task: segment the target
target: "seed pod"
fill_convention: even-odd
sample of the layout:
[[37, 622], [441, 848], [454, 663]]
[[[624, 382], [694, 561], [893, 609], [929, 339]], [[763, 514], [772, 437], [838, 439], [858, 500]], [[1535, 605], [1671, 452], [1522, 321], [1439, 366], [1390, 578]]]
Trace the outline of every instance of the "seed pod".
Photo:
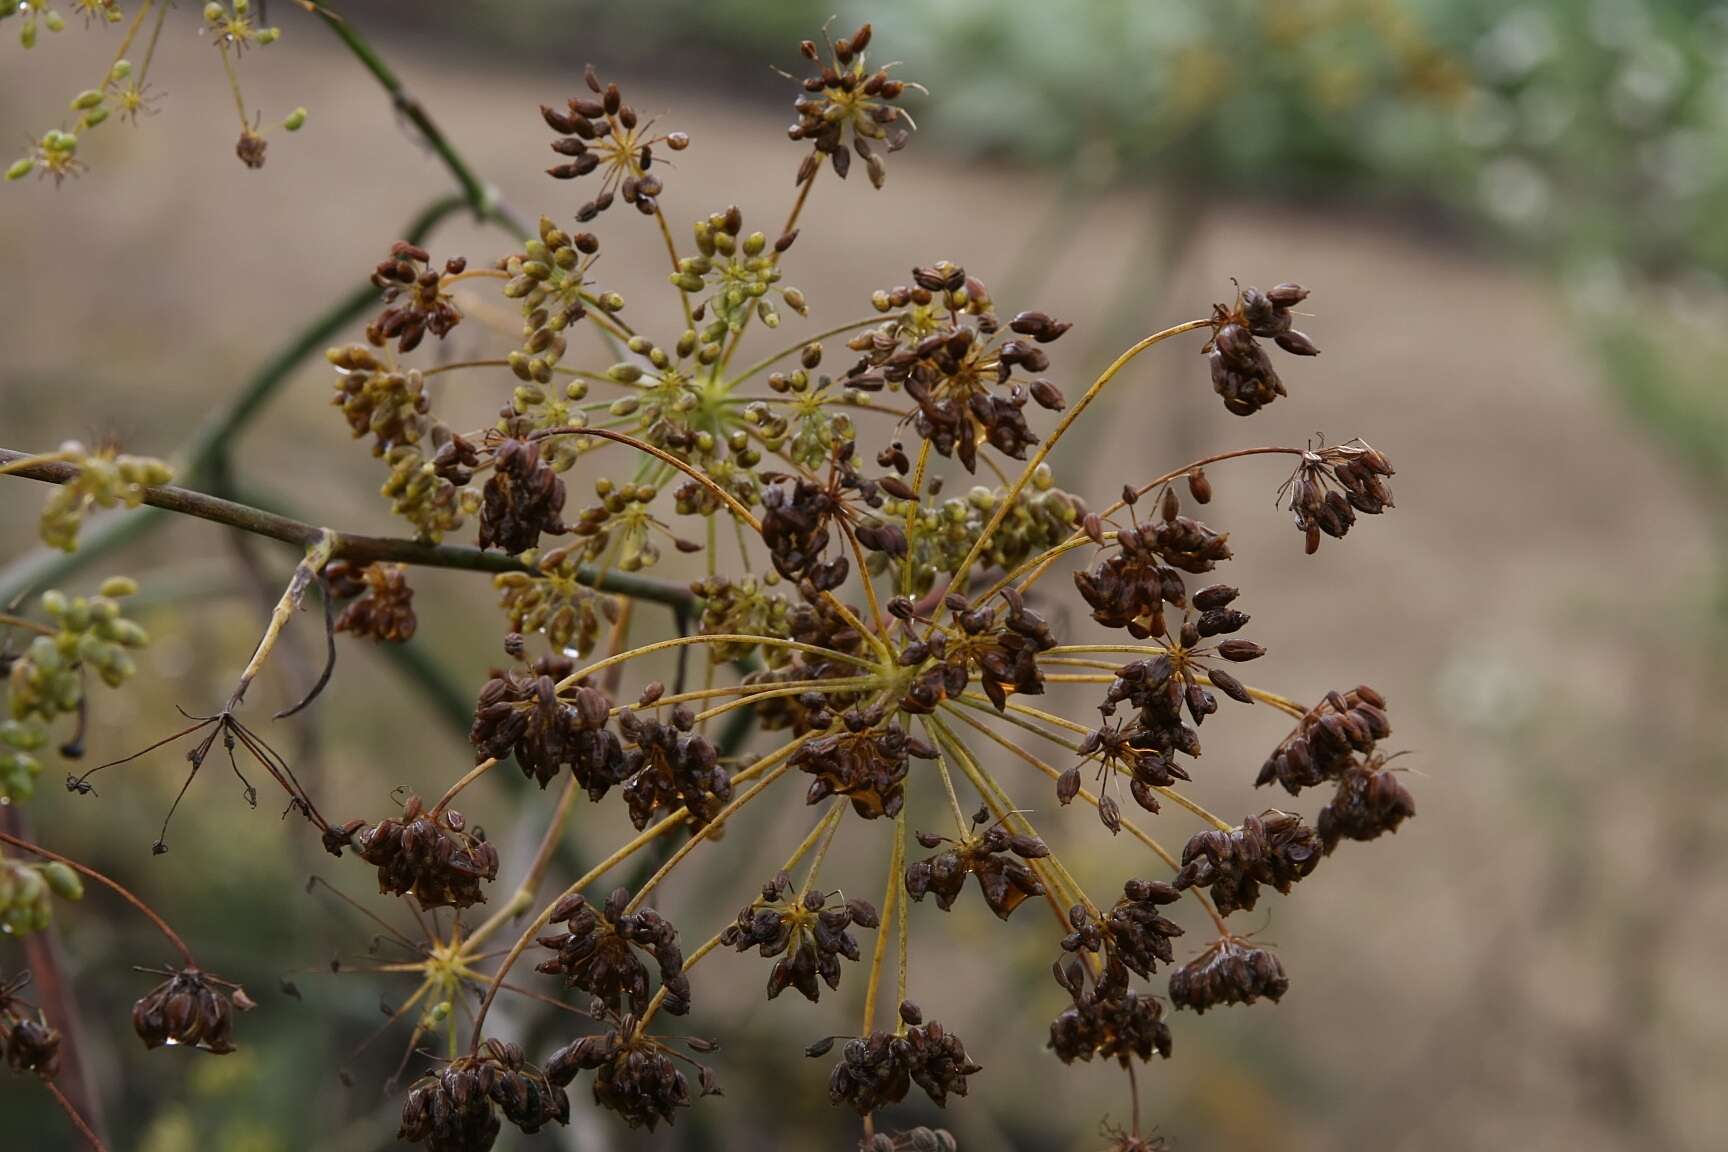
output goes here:
[[1254, 660], [1265, 654], [1266, 648], [1251, 641], [1239, 639], [1227, 639], [1218, 645], [1219, 656], [1234, 662], [1242, 662]]

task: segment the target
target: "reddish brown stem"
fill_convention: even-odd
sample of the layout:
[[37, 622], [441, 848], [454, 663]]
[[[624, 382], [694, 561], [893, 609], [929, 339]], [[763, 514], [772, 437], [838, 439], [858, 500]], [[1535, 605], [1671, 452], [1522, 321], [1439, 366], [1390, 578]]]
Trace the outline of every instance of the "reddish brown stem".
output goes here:
[[86, 1121], [72, 1102], [53, 1080], [44, 1080], [43, 1084], [63, 1110], [73, 1125], [95, 1152], [107, 1152], [106, 1147], [101, 1139]]
[[108, 888], [123, 898], [148, 919], [180, 954], [188, 968], [197, 966], [191, 951], [181, 938], [158, 913], [139, 897], [113, 879], [88, 866], [6, 832], [0, 830], [0, 842], [62, 864]]

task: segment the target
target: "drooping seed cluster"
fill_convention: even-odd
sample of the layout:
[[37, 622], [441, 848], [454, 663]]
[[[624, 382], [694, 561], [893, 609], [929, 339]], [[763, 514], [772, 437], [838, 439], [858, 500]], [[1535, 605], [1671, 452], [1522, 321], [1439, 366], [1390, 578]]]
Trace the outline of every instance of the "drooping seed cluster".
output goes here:
[[411, 894], [421, 906], [465, 908], [486, 901], [480, 882], [495, 880], [499, 864], [498, 852], [480, 830], [469, 831], [463, 814], [449, 808], [426, 810], [419, 796], [411, 795], [405, 800], [402, 814], [370, 825], [359, 819], [326, 833], [326, 845], [333, 853], [350, 844], [358, 857], [376, 868], [380, 892], [398, 895]]
[[168, 974], [166, 979], [135, 1003], [132, 1014], [133, 1029], [146, 1046], [151, 1049], [170, 1044], [201, 1048], [216, 1055], [235, 1051], [232, 1039], [233, 1012], [250, 1010], [254, 1005], [242, 989], [221, 983], [208, 974], [189, 966]]
[[478, 541], [481, 548], [495, 547], [512, 555], [536, 547], [542, 533], [562, 534], [566, 529], [561, 515], [565, 500], [565, 485], [554, 469], [544, 461], [538, 443], [506, 438], [493, 453], [494, 470], [483, 491]]
[[1184, 847], [1181, 869], [1174, 882], [1176, 889], [1195, 887], [1207, 889], [1220, 914], [1255, 908], [1262, 884], [1287, 894], [1294, 883], [1312, 873], [1322, 854], [1319, 836], [1296, 815], [1271, 809], [1228, 830], [1207, 830], [1195, 834]]
[[668, 722], [624, 708], [618, 715], [618, 728], [627, 745], [623, 790], [631, 821], [640, 830], [659, 814], [669, 814], [680, 809], [687, 809], [690, 828], [698, 829], [713, 819], [733, 796], [730, 777], [720, 762], [715, 746], [695, 729], [694, 714], [686, 704], [674, 705]]
[[608, 1009], [640, 1015], [647, 1009], [651, 995], [648, 968], [636, 953], [641, 950], [655, 960], [664, 997], [662, 1010], [677, 1016], [689, 1012], [690, 984], [682, 969], [684, 962], [675, 927], [651, 907], [628, 913], [630, 891], [620, 887], [597, 909], [580, 894], [565, 895], [553, 908], [549, 922], [564, 925], [564, 932], [540, 937], [538, 944], [555, 952], [555, 956], [538, 964], [537, 972], [562, 976], [567, 986], [583, 990]]
[[595, 800], [626, 778], [626, 759], [621, 741], [607, 726], [611, 703], [600, 690], [582, 685], [567, 699], [557, 694], [557, 682], [572, 672], [575, 661], [560, 655], [546, 655], [535, 660], [527, 669], [496, 669], [480, 694], [470, 738], [480, 757], [504, 758], [513, 754], [521, 770], [544, 789], [566, 766]]
[[1169, 991], [1173, 1005], [1203, 1014], [1207, 1009], [1221, 1005], [1244, 1003], [1251, 1004], [1262, 998], [1278, 1001], [1288, 989], [1289, 983], [1279, 957], [1267, 948], [1252, 946], [1236, 936], [1224, 936], [1215, 941], [1205, 951], [1172, 974]]
[[26, 972], [0, 981], [0, 1060], [15, 1073], [32, 1073], [45, 1080], [52, 1080], [60, 1070], [61, 1036], [58, 1030], [50, 1025], [40, 1010], [25, 1001], [21, 994], [31, 975]]
[[861, 957], [857, 942], [848, 930], [853, 926], [875, 929], [880, 921], [875, 907], [859, 897], [830, 903], [829, 895], [815, 891], [793, 894], [790, 878], [783, 873], [764, 886], [760, 901], [745, 907], [720, 935], [720, 943], [744, 953], [754, 947], [762, 957], [777, 958], [767, 981], [767, 998], [772, 999], [791, 986], [813, 1003], [820, 1002], [820, 981], [837, 990], [841, 977], [840, 958], [856, 962]]
[[406, 565], [375, 563], [358, 568], [340, 559], [326, 566], [323, 574], [327, 591], [334, 601], [348, 601], [333, 622], [335, 630], [369, 637], [378, 642], [404, 643], [413, 637], [417, 628], [417, 619], [413, 606], [413, 590], [408, 582]]
[[540, 1069], [528, 1061], [519, 1045], [488, 1038], [475, 1054], [460, 1057], [411, 1085], [402, 1113], [397, 1140], [425, 1145], [430, 1152], [485, 1152], [493, 1146], [501, 1130], [500, 1115], [526, 1134], [533, 1134], [549, 1123], [569, 1124], [569, 1098], [561, 1086], [554, 1086]]
[[[582, 1071], [594, 1071], [593, 1097], [597, 1105], [617, 1114], [628, 1126], [655, 1129], [660, 1122], [672, 1123], [677, 1109], [689, 1107], [692, 1099], [689, 1083], [676, 1061], [687, 1060], [655, 1039], [640, 1032], [635, 1017], [624, 1016], [606, 1033], [582, 1038], [558, 1050], [547, 1062], [546, 1073], [551, 1083], [560, 1087], [570, 1084]], [[696, 1065], [701, 1095], [720, 1093], [711, 1070], [703, 1065]]]
[[[966, 1096], [968, 1077], [983, 1069], [969, 1057], [961, 1040], [935, 1020], [925, 1023], [919, 1007], [907, 1000], [900, 1005], [899, 1014], [904, 1027], [897, 1032], [877, 1031], [848, 1041], [841, 1049], [842, 1059], [833, 1067], [829, 1082], [830, 1101], [848, 1104], [862, 1116], [903, 1100], [915, 1083], [939, 1106], [945, 1105], [949, 1095]], [[832, 1039], [807, 1048], [808, 1056], [825, 1055], [832, 1045]]]
[[1355, 765], [1357, 755], [1373, 752], [1377, 743], [1391, 734], [1387, 703], [1380, 693], [1364, 684], [1343, 693], [1332, 691], [1301, 717], [1295, 730], [1281, 742], [1264, 763], [1255, 782], [1260, 787], [1276, 781], [1294, 796], [1303, 789], [1341, 778]]
[[1173, 940], [1184, 932], [1160, 910], [1181, 900], [1181, 890], [1166, 882], [1131, 880], [1124, 885], [1124, 894], [1101, 919], [1083, 905], [1071, 907], [1068, 919], [1073, 930], [1061, 943], [1065, 953], [1103, 955], [1104, 966], [1099, 986], [1106, 989], [1126, 988], [1130, 970], [1146, 979], [1156, 971], [1157, 963], [1174, 963]]
[[857, 814], [866, 819], [898, 816], [904, 803], [904, 782], [912, 759], [934, 760], [936, 748], [887, 718], [888, 710], [880, 704], [867, 708], [850, 708], [840, 716], [842, 729], [817, 736], [801, 744], [791, 757], [791, 766], [814, 777], [807, 791], [807, 802], [813, 805], [832, 795], [847, 796]]
[[[947, 848], [906, 867], [905, 890], [916, 901], [922, 901], [926, 894], [934, 894], [939, 909], [950, 910], [961, 892], [968, 876], [974, 876], [987, 905], [1003, 921], [1029, 897], [1043, 895], [1044, 887], [1027, 861], [1048, 857], [1050, 849], [1037, 837], [1012, 832], [999, 822], [958, 842], [922, 831], [916, 834], [917, 841], [926, 849]], [[973, 816], [974, 828], [989, 818], [986, 811]]]
[[1287, 392], [1264, 349], [1254, 337], [1272, 338], [1279, 347], [1293, 355], [1312, 356], [1320, 352], [1306, 336], [1292, 327], [1292, 307], [1308, 297], [1308, 290], [1296, 284], [1281, 284], [1266, 292], [1251, 287], [1241, 290], [1233, 307], [1214, 305], [1213, 336], [1206, 347], [1214, 388], [1232, 414], [1249, 416]]
[[[1099, 558], [1091, 568], [1074, 573], [1076, 587], [1093, 611], [1093, 619], [1107, 627], [1122, 628], [1139, 640], [1166, 634], [1165, 604], [1181, 609], [1187, 605], [1186, 586], [1181, 573], [1205, 574], [1232, 557], [1227, 533], [1216, 533], [1200, 521], [1184, 516], [1174, 489], [1167, 486], [1159, 502], [1159, 517], [1148, 524], [1121, 528], [1114, 535], [1116, 549]], [[1101, 546], [1107, 543], [1101, 522], [1096, 516], [1087, 518], [1085, 528], [1093, 540]]]
[[1360, 441], [1305, 451], [1297, 468], [1280, 492], [1280, 498], [1287, 496], [1296, 527], [1304, 532], [1306, 551], [1312, 555], [1318, 548], [1322, 534], [1342, 539], [1355, 522], [1357, 512], [1375, 516], [1394, 506], [1391, 490], [1384, 480], [1396, 473], [1386, 456]]

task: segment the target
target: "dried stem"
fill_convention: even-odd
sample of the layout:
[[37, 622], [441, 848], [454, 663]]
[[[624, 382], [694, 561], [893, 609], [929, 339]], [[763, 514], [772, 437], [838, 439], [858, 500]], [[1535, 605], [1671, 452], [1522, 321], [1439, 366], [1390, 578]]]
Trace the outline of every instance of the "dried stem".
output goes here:
[[72, 1103], [53, 1080], [43, 1080], [43, 1085], [53, 1097], [84, 1140], [97, 1152], [107, 1152], [104, 1144]]
[[[357, 565], [381, 562], [485, 572], [536, 571], [510, 555], [451, 545], [430, 544], [414, 540], [343, 533], [243, 504], [172, 484], [145, 489], [144, 503], [152, 507], [191, 516], [305, 548], [312, 548], [327, 534], [333, 538], [328, 559], [345, 559]], [[686, 586], [625, 573], [598, 571], [585, 567], [579, 571], [578, 581], [599, 590], [669, 605], [690, 605], [695, 599]], [[22, 477], [47, 483], [65, 484], [77, 476], [78, 466], [62, 462], [22, 463], [11, 471]], [[0, 466], [25, 461], [28, 454], [0, 447]]]
[[[877, 933], [866, 991], [863, 1013], [862, 1033], [867, 1035], [873, 1030], [880, 981], [888, 944], [888, 922], [891, 917], [898, 917], [903, 927], [905, 918], [898, 916], [899, 906], [905, 903], [901, 889], [904, 866], [904, 812], [895, 818], [896, 832], [889, 860], [887, 880], [880, 917], [881, 925]], [[902, 959], [900, 983], [903, 996], [905, 963]]]

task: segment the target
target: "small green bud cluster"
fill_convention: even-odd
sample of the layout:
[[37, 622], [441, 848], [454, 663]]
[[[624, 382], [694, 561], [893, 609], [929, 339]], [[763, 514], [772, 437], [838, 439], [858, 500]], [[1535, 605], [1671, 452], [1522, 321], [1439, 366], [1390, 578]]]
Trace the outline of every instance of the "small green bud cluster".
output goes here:
[[93, 671], [110, 687], [118, 687], [136, 672], [131, 652], [148, 645], [148, 635], [139, 624], [123, 616], [120, 600], [137, 592], [136, 584], [128, 578], [114, 577], [104, 582], [97, 597], [70, 596], [52, 590], [43, 594], [40, 604], [57, 629], [51, 634], [38, 635], [12, 663], [7, 675], [8, 701], [6, 720], [0, 721], [0, 802], [28, 799], [41, 766], [34, 753], [49, 741], [49, 726], [62, 716], [77, 712], [85, 697], [86, 672]]
[[213, 0], [203, 6], [202, 14], [207, 30], [214, 34], [215, 42], [221, 47], [233, 47], [237, 53], [254, 46], [267, 46], [280, 39], [280, 29], [275, 27], [257, 27], [253, 18], [250, 0], [231, 0], [226, 4]]
[[[548, 217], [541, 218], [537, 237], [525, 244], [523, 252], [507, 257], [503, 266], [509, 277], [502, 294], [520, 303], [525, 321], [522, 346], [509, 354], [509, 365], [519, 380], [543, 385], [551, 382], [553, 369], [566, 352], [565, 329], [587, 315], [589, 303], [584, 298], [585, 274], [599, 250], [598, 238], [588, 232], [568, 233], [557, 227]], [[605, 313], [621, 311], [625, 301], [615, 293], [606, 293], [593, 300]]]
[[391, 470], [380, 490], [391, 502], [391, 511], [413, 525], [419, 538], [436, 543], [446, 533], [459, 529], [466, 517], [479, 511], [480, 496], [478, 492], [458, 486], [442, 474], [436, 460], [428, 459], [416, 445], [399, 445], [387, 451], [384, 458]]
[[63, 444], [58, 456], [78, 466], [78, 474], [51, 493], [42, 511], [39, 527], [40, 536], [47, 545], [69, 552], [76, 550], [78, 533], [85, 514], [92, 506], [108, 508], [120, 505], [133, 509], [142, 503], [148, 488], [168, 484], [173, 478], [172, 470], [163, 462], [154, 458], [119, 454], [110, 446], [89, 453], [76, 441]]
[[699, 254], [681, 259], [670, 280], [679, 290], [692, 294], [712, 291], [695, 312], [696, 318], [714, 317], [698, 334], [703, 344], [718, 344], [730, 333], [740, 332], [753, 312], [769, 328], [777, 328], [780, 318], [769, 293], [777, 291], [784, 305], [802, 316], [808, 308], [803, 293], [794, 287], [775, 288], [781, 277], [777, 256], [782, 247], [777, 244], [771, 254], [766, 236], [759, 231], [740, 238], [743, 226], [741, 210], [734, 206], [694, 223], [694, 232]]
[[540, 574], [509, 572], [496, 576], [494, 583], [501, 593], [500, 602], [513, 632], [524, 633], [543, 632], [555, 650], [593, 651], [602, 621], [615, 621], [618, 610], [617, 601], [579, 582], [580, 562], [575, 553], [581, 545], [570, 545], [546, 552], [534, 562]]
[[[586, 562], [603, 562], [625, 572], [637, 572], [658, 562], [661, 553], [651, 533], [656, 530], [670, 536], [670, 531], [650, 510], [660, 491], [653, 484], [619, 483], [603, 476], [594, 482], [598, 503], [583, 508], [570, 528], [579, 541], [567, 547], [573, 557]], [[679, 551], [698, 551], [697, 545], [672, 537]]]
[[0, 856], [0, 933], [16, 937], [46, 929], [52, 920], [52, 897], [76, 901], [83, 897], [82, 879], [74, 869], [62, 862], [26, 863]]
[[48, 6], [47, 0], [23, 0], [16, 6], [21, 17], [20, 42], [25, 50], [33, 48], [37, 42], [40, 28], [45, 27], [49, 32], [58, 33], [65, 28], [65, 20], [58, 11]]
[[[975, 486], [964, 496], [921, 504], [908, 527], [914, 592], [921, 595], [932, 587], [938, 574], [953, 571], [973, 547], [1006, 494], [1006, 489]], [[1086, 511], [1079, 498], [1056, 487], [1048, 465], [1040, 466], [986, 544], [979, 562], [987, 568], [1011, 571], [1022, 562], [1072, 537]], [[882, 510], [886, 517], [904, 519], [912, 508], [912, 502], [889, 499]]]
[[[708, 633], [784, 637], [790, 634], [790, 604], [785, 596], [769, 591], [763, 582], [750, 575], [734, 579], [716, 575], [691, 584], [691, 591], [703, 600], [701, 631]], [[713, 661], [718, 664], [746, 659], [758, 649], [758, 645], [736, 642], [710, 644]]]
[[326, 350], [326, 358], [339, 372], [333, 403], [341, 408], [355, 439], [369, 434], [374, 437], [373, 454], [381, 457], [398, 445], [417, 444], [429, 428], [429, 402], [420, 371], [389, 371], [370, 348], [359, 344]]
[[34, 142], [29, 153], [15, 161], [6, 171], [7, 181], [18, 181], [34, 172], [44, 176], [52, 176], [57, 182], [82, 170], [81, 162], [76, 158], [78, 139], [74, 133], [58, 130], [50, 130]]

